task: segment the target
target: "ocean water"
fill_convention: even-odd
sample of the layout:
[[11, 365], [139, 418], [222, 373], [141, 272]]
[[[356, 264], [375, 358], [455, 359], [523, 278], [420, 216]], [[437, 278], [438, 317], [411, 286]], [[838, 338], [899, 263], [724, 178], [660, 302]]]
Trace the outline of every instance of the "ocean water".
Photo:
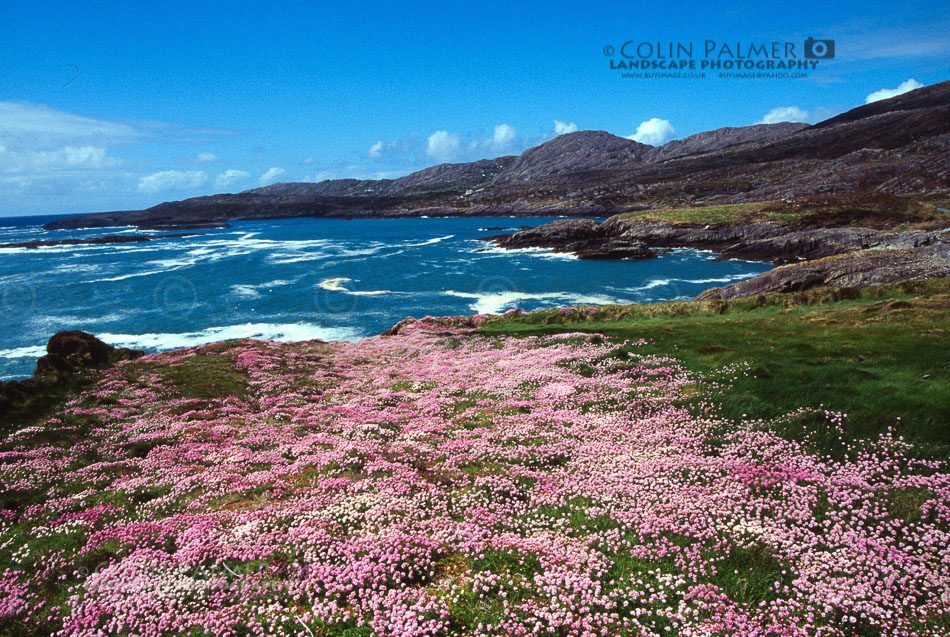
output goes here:
[[[346, 220], [302, 219], [232, 223], [232, 228], [202, 231], [195, 236], [163, 239], [144, 243], [62, 246], [33, 249], [0, 249], [0, 379], [29, 376], [50, 335], [64, 329], [84, 329], [113, 344], [156, 351], [228, 339], [248, 337], [279, 340], [354, 339], [378, 333], [408, 316], [498, 313], [517, 307], [527, 310], [571, 305], [646, 302], [690, 298], [705, 289], [750, 277], [771, 268], [768, 264], [739, 261], [716, 261], [713, 253], [682, 249], [646, 261], [586, 261], [544, 250], [505, 251], [491, 248], [476, 238], [501, 233], [487, 228], [539, 225], [552, 219], [494, 218], [424, 219]], [[46, 232], [39, 226], [53, 218], [0, 218], [0, 243], [138, 233], [137, 229], [125, 228]]]

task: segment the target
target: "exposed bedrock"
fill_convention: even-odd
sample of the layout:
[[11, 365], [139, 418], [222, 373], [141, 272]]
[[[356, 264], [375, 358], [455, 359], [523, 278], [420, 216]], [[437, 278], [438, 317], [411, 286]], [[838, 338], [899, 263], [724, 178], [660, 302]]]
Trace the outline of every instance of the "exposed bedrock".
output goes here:
[[696, 300], [724, 300], [761, 294], [799, 292], [820, 286], [843, 287], [862, 287], [918, 279], [950, 277], [950, 260], [946, 244], [916, 249], [870, 249], [782, 266], [752, 278], [723, 287], [707, 290], [697, 296]]

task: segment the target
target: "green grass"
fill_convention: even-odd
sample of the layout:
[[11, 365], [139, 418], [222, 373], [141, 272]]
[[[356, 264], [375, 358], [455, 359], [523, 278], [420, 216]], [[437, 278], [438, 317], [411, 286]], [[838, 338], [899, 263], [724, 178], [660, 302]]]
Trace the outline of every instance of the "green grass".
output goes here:
[[783, 222], [795, 219], [798, 215], [791, 214], [779, 215], [767, 212], [766, 208], [774, 202], [759, 202], [678, 208], [656, 209], [630, 212], [617, 215], [620, 219], [631, 221], [659, 221], [673, 224], [740, 223], [755, 221], [775, 220]]
[[180, 396], [189, 398], [204, 399], [226, 398], [233, 396], [241, 398], [246, 397], [248, 390], [247, 374], [236, 366], [232, 355], [227, 354], [226, 349], [218, 349], [210, 351], [206, 349], [201, 353], [176, 363], [156, 365], [156, 369]]
[[[533, 335], [577, 331], [602, 333], [619, 345], [614, 352], [618, 362], [629, 359], [626, 352], [675, 356], [689, 369], [710, 379], [726, 381], [723, 367], [748, 362], [749, 375], [740, 374], [722, 393], [714, 396], [726, 418], [774, 419], [802, 407], [840, 411], [849, 415], [845, 423], [845, 441], [873, 436], [891, 427], [917, 445], [919, 455], [950, 456], [950, 279], [880, 286], [861, 290], [816, 290], [794, 295], [775, 295], [725, 302], [681, 302], [582, 309], [568, 314], [556, 310], [533, 312], [523, 317], [496, 319], [480, 330], [487, 335]], [[804, 420], [786, 419], [775, 425], [783, 435], [801, 440], [808, 435], [821, 451], [834, 453], [839, 433], [816, 431], [816, 424], [803, 415]], [[619, 346], [624, 340], [647, 339], [648, 346]], [[710, 398], [700, 392], [695, 399]]]
[[947, 215], [937, 210], [940, 201], [925, 202], [907, 198], [868, 193], [803, 197], [788, 201], [768, 201], [633, 211], [617, 215], [620, 219], [628, 221], [658, 221], [673, 224], [736, 224], [767, 221], [781, 224], [814, 227], [841, 225], [897, 226], [935, 221], [947, 221]]

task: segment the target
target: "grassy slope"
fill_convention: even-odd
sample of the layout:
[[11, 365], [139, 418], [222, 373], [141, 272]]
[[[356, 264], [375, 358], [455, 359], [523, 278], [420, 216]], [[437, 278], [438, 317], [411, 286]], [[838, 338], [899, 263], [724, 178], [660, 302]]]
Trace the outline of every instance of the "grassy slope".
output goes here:
[[[848, 413], [846, 438], [871, 436], [891, 426], [918, 445], [921, 454], [947, 457], [950, 453], [950, 279], [840, 291], [817, 290], [797, 295], [776, 295], [722, 303], [677, 302], [650, 305], [612, 306], [567, 315], [558, 311], [538, 311], [519, 318], [503, 318], [482, 328], [485, 333], [523, 335], [572, 331], [599, 332], [617, 341], [647, 339], [651, 344], [639, 351], [676, 356], [693, 370], [715, 376], [726, 366], [748, 362], [750, 375], [726, 373], [723, 381], [736, 376], [730, 388], [717, 397], [727, 417], [773, 418], [802, 407], [823, 408]], [[791, 422], [785, 434], [800, 438], [809, 427], [809, 422]]]
[[926, 202], [896, 197], [863, 195], [835, 195], [802, 198], [789, 201], [767, 201], [667, 209], [655, 209], [629, 212], [618, 215], [620, 219], [628, 221], [654, 221], [675, 224], [738, 224], [767, 221], [781, 224], [814, 227], [837, 225], [901, 226], [911, 224], [946, 221], [947, 215], [937, 209], [947, 204], [938, 201]]

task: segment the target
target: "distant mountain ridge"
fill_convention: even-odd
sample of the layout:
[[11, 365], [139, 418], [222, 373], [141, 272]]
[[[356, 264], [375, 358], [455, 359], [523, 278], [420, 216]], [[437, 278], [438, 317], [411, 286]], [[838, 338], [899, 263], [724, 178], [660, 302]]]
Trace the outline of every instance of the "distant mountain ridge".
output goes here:
[[160, 227], [222, 223], [230, 220], [302, 217], [494, 216], [605, 215], [646, 207], [686, 206], [712, 202], [728, 203], [830, 193], [845, 193], [874, 190], [889, 194], [924, 194], [947, 191], [950, 180], [950, 82], [943, 82], [851, 110], [815, 125], [786, 123], [715, 129], [654, 147], [602, 131], [582, 131], [564, 134], [514, 156], [430, 167], [397, 179], [367, 180], [350, 179], [276, 184], [233, 194], [214, 195], [163, 203], [143, 211], [119, 211], [70, 217], [47, 225], [47, 229], [130, 225]]
[[294, 182], [280, 183], [244, 191], [238, 194], [269, 195], [340, 196], [396, 196], [418, 191], [429, 191], [447, 187], [458, 188], [476, 187], [490, 181], [513, 164], [517, 158], [513, 155], [496, 158], [456, 164], [442, 164], [423, 169], [400, 178], [375, 180], [344, 179], [328, 180], [317, 182]]
[[567, 173], [624, 166], [639, 162], [658, 162], [695, 153], [719, 150], [740, 144], [783, 136], [807, 127], [807, 124], [777, 123], [723, 128], [697, 134], [656, 147], [644, 144], [603, 131], [580, 131], [564, 134], [525, 151], [519, 156], [507, 156], [465, 163], [448, 163], [429, 167], [400, 178], [375, 180], [340, 179], [317, 182], [288, 182], [247, 190], [238, 194], [269, 195], [339, 196], [395, 196], [443, 187], [472, 188], [489, 184], [529, 180]]

